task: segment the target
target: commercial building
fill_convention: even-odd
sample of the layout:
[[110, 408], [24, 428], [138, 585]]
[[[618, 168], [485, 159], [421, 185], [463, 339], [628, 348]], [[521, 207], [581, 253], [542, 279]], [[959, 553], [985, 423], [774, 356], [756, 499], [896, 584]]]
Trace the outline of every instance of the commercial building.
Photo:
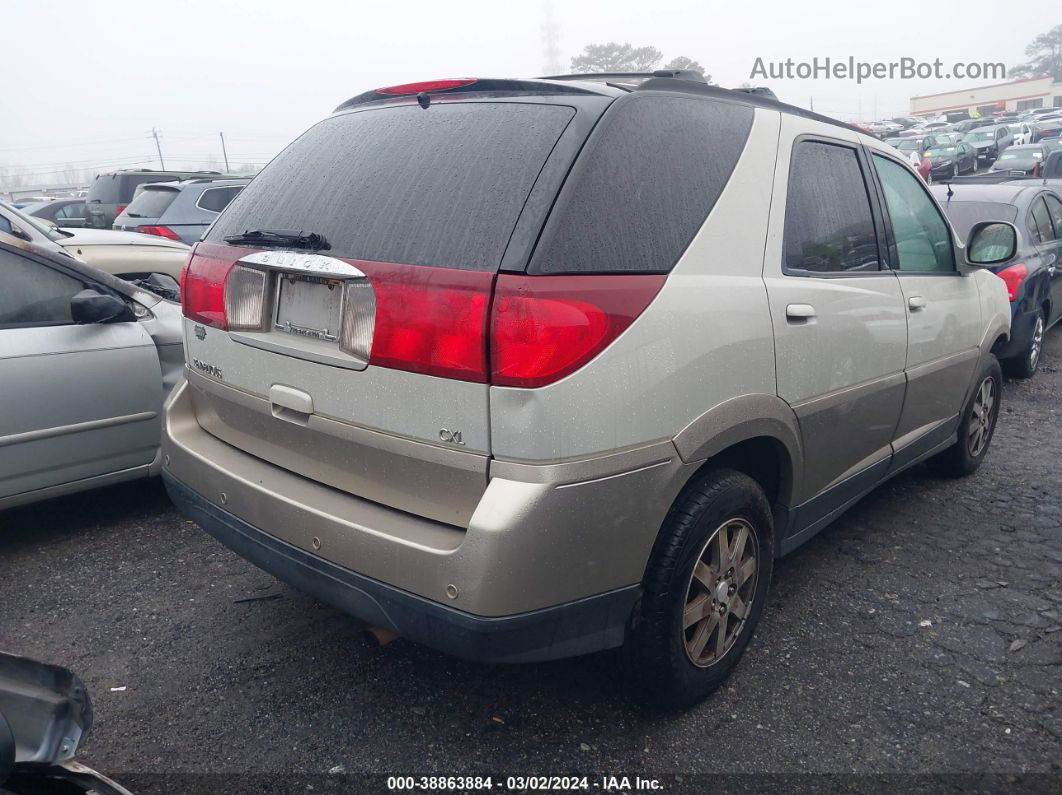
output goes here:
[[920, 116], [936, 116], [941, 114], [966, 111], [972, 116], [988, 116], [1003, 111], [1019, 111], [1048, 106], [1062, 107], [1062, 82], [1054, 82], [1051, 76], [1018, 79], [1004, 83], [950, 92], [911, 97], [910, 102], [910, 114]]

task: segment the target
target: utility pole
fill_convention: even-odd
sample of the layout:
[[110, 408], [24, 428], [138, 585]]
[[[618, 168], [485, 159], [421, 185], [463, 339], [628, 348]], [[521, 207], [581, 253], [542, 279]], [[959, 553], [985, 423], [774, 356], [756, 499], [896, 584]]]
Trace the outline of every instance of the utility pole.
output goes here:
[[161, 150], [159, 139], [159, 130], [153, 126], [151, 134], [154, 139], [160, 163], [162, 169], [165, 170], [165, 166]]
[[230, 172], [229, 162], [228, 161], [227, 154], [223, 132], [219, 132], [223, 154], [223, 158], [224, 160], [226, 173]]
[[558, 74], [564, 71], [560, 61], [559, 46], [559, 27], [554, 16], [551, 0], [546, 0], [543, 4], [544, 23], [541, 27], [544, 60], [543, 69], [545, 73], [549, 75]]

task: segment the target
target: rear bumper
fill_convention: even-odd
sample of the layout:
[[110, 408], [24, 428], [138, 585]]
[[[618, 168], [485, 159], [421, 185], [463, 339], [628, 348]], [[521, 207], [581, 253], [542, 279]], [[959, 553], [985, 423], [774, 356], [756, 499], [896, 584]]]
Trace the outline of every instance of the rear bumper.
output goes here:
[[1022, 301], [1013, 309], [1010, 339], [993, 353], [1001, 360], [1025, 356], [1032, 339], [1036, 319], [1040, 311], [1038, 307], [1034, 307], [1023, 312], [1022, 307], [1028, 302]]
[[621, 645], [628, 618], [641, 589], [635, 585], [557, 606], [519, 614], [492, 618], [473, 615], [417, 596], [343, 568], [274, 537], [218, 507], [165, 471], [163, 477], [167, 490], [177, 507], [234, 552], [289, 584], [372, 625], [392, 630], [404, 637], [459, 657], [483, 662], [510, 663], [538, 661], [579, 655]]
[[164, 477], [176, 503], [213, 535], [262, 568], [369, 623], [462, 657], [496, 661], [521, 661], [560, 658], [620, 645], [658, 529], [670, 504], [690, 473], [670, 441], [587, 460], [545, 465], [493, 462], [489, 479], [467, 526], [456, 526], [365, 499], [265, 461], [215, 437], [200, 427], [186, 381], [180, 382], [167, 402], [162, 443]]

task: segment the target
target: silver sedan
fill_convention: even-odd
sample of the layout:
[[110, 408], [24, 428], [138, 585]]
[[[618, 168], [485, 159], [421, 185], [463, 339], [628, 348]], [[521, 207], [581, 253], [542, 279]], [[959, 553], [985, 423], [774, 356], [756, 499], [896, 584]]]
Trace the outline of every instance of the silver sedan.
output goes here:
[[[142, 287], [123, 281], [70, 257], [39, 249], [32, 250], [0, 241], [0, 509], [85, 489], [156, 474], [161, 466], [159, 450], [161, 407], [183, 365], [180, 305]], [[159, 282], [159, 291], [173, 296], [176, 284]]]

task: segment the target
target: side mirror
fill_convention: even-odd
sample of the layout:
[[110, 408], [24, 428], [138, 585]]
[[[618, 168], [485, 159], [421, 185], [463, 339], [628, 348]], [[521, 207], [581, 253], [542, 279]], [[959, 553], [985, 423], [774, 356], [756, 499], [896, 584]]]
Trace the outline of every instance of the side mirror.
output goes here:
[[71, 300], [71, 316], [75, 323], [82, 324], [91, 324], [125, 322], [136, 320], [133, 310], [123, 301], [118, 298], [108, 294], [103, 294], [93, 289], [89, 288], [74, 295]]
[[965, 250], [966, 264], [975, 267], [989, 267], [1003, 263], [1014, 257], [1017, 252], [1017, 231], [1013, 224], [1003, 222], [980, 222], [972, 226]]

